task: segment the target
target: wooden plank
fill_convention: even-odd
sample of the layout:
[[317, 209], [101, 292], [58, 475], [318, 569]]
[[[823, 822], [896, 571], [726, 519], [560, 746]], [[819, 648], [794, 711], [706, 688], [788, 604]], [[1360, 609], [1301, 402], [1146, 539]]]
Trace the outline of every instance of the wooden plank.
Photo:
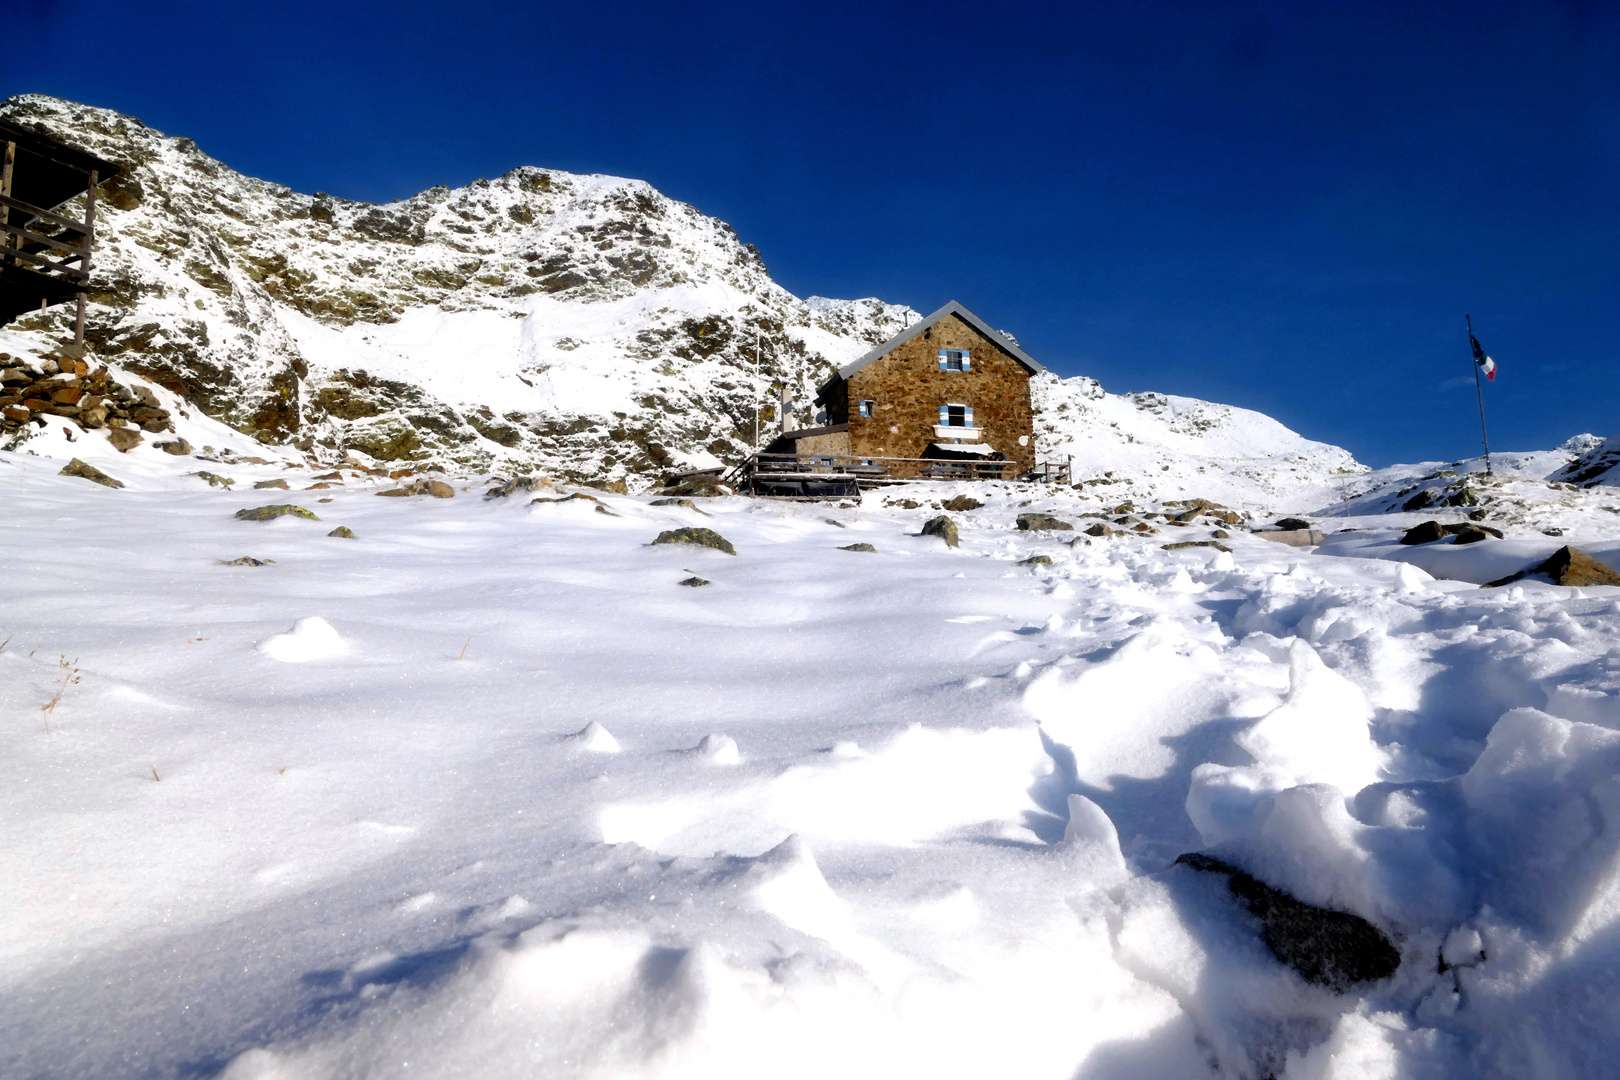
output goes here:
[[88, 235], [94, 230], [86, 224], [53, 213], [23, 201], [10, 197], [8, 193], [0, 193], [0, 207], [9, 207], [51, 222], [61, 227]]
[[46, 268], [46, 272], [56, 272], [68, 277], [88, 282], [89, 275], [81, 270], [67, 265], [65, 261], [58, 262], [18, 249], [0, 249], [0, 259], [10, 260], [20, 259]]
[[72, 246], [13, 225], [5, 224], [0, 226], [0, 231], [21, 238], [24, 242], [42, 244], [67, 253], [84, 261], [89, 257], [85, 248]]

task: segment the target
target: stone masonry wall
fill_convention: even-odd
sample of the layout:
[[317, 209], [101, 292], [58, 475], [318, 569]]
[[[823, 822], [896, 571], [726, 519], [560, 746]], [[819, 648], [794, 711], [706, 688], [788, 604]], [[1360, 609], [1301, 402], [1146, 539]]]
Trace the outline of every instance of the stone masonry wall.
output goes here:
[[[952, 315], [851, 376], [845, 401], [853, 454], [917, 459], [936, 440], [934, 430], [942, 404], [962, 404], [973, 408], [975, 426], [983, 430], [981, 440], [1027, 470], [1035, 461], [1033, 420], [1028, 369], [959, 317]], [[938, 349], [967, 349], [971, 355], [971, 372], [939, 371]], [[874, 401], [873, 418], [859, 417], [857, 403], [862, 400]], [[832, 422], [843, 422], [844, 416], [834, 416]]]

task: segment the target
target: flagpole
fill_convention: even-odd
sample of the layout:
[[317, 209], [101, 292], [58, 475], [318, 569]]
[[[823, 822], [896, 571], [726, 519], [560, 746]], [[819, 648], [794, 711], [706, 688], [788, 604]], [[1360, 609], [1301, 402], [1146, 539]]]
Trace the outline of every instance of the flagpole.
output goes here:
[[[1480, 364], [1476, 361], [1472, 364], [1474, 371], [1476, 390], [1481, 421], [1482, 437], [1485, 453], [1485, 471], [1488, 476], [1492, 474], [1488, 437], [1483, 399], [1482, 386], [1480, 379]], [[1465, 314], [1465, 320], [1470, 341], [1471, 354], [1475, 339], [1472, 334], [1470, 315]]]

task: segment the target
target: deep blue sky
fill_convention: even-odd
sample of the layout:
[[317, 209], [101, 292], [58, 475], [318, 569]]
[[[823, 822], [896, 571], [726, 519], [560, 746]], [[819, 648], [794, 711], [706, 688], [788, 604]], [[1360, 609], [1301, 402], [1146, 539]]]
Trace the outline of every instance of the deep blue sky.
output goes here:
[[734, 225], [784, 286], [801, 295], [878, 296], [926, 311], [957, 297], [1062, 374], [1092, 374], [1112, 390], [1156, 389], [1254, 407], [1375, 464], [1476, 454], [1479, 436], [1462, 314], [1502, 365], [1487, 402], [1497, 449], [1549, 448], [1575, 432], [1620, 430], [1620, 3], [1249, 3], [676, 5], [416, 3], [100, 3], [9, 0], [0, 96], [36, 90], [117, 109], [198, 144], [236, 169], [307, 190], [380, 201], [529, 164], [637, 177]]

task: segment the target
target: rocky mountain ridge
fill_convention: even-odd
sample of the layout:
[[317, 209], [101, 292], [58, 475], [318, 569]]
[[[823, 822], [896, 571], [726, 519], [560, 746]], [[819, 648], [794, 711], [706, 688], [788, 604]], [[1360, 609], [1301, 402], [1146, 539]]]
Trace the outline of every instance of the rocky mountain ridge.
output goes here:
[[[736, 460], [751, 445], [757, 400], [770, 424], [783, 387], [799, 401], [832, 370], [899, 330], [917, 313], [880, 301], [800, 300], [770, 280], [758, 252], [725, 224], [660, 194], [644, 182], [524, 167], [456, 189], [440, 187], [382, 206], [299, 192], [234, 172], [184, 138], [168, 136], [118, 112], [25, 94], [0, 104], [0, 116], [120, 163], [125, 173], [104, 187], [87, 340], [91, 352], [166, 387], [239, 430], [328, 459], [356, 453], [375, 461], [442, 461], [472, 468], [539, 467], [559, 475], [601, 480], [649, 477], [677, 465]], [[13, 323], [47, 349], [65, 336], [67, 312], [60, 307]]]

